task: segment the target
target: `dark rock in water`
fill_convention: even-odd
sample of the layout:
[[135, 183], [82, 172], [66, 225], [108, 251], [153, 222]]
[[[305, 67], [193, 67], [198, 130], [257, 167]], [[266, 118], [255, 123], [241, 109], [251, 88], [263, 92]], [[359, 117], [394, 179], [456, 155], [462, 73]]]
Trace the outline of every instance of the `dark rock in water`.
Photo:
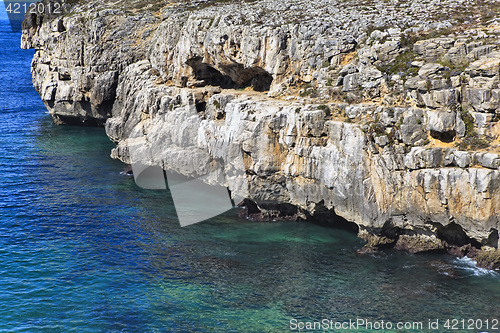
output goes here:
[[358, 237], [359, 237], [367, 241], [364, 247], [356, 251], [360, 254], [372, 254], [377, 252], [380, 250], [393, 248], [397, 240], [397, 239], [391, 237], [383, 236], [378, 236], [364, 230], [358, 233]]
[[418, 235], [414, 236], [407, 235], [403, 235], [399, 237], [399, 238], [394, 247], [394, 249], [399, 250], [403, 250], [414, 254], [418, 253], [441, 252], [445, 252], [445, 246], [443, 242], [439, 239], [433, 236]]
[[431, 268], [432, 268], [437, 270], [440, 274], [448, 276], [452, 278], [457, 278], [459, 277], [455, 267], [447, 262], [443, 260], [433, 260], [427, 263]]
[[481, 248], [468, 244], [460, 247], [452, 246], [448, 249], [448, 253], [459, 258], [468, 257], [476, 261], [476, 267], [483, 268], [493, 270], [500, 270], [500, 250], [486, 246]]
[[252, 200], [245, 199], [243, 202], [238, 205], [241, 209], [238, 214], [240, 218], [243, 218], [248, 220], [257, 222], [280, 221], [292, 221], [303, 220], [302, 215], [295, 206], [289, 204], [283, 203], [270, 204], [268, 203], [263, 204], [263, 203], [258, 204]]
[[470, 244], [459, 247], [457, 246], [453, 246], [449, 247], [447, 251], [450, 255], [455, 256], [461, 258], [467, 255], [468, 251], [469, 253], [471, 249], [472, 248]]
[[379, 252], [379, 250], [375, 247], [369, 246], [365, 246], [362, 248], [357, 250], [357, 253], [362, 255], [366, 255], [375, 254]]
[[131, 165], [127, 165], [127, 166], [124, 170], [120, 172], [121, 175], [132, 176], [133, 176], [133, 170]]
[[493, 270], [500, 270], [500, 249], [495, 249], [491, 248], [479, 249], [473, 248], [468, 252], [467, 256], [472, 259], [476, 261], [476, 266], [482, 268]]
[[431, 281], [422, 282], [416, 279], [408, 279], [403, 282], [389, 282], [381, 284], [377, 289], [385, 294], [396, 295], [404, 295], [404, 299], [420, 300], [438, 292], [439, 291], [437, 285]]
[[[383, 249], [391, 249], [408, 252], [413, 254], [424, 253], [447, 253], [458, 258], [462, 258], [466, 256], [476, 261], [478, 267], [493, 270], [500, 270], [500, 250], [487, 245], [481, 246], [476, 240], [466, 237], [461, 227], [455, 224], [451, 224], [446, 228], [440, 228], [447, 233], [441, 232], [434, 234], [424, 230], [412, 229], [414, 230], [396, 229], [376, 231], [372, 230], [361, 230], [357, 236], [367, 241], [364, 247], [356, 251], [359, 254], [373, 254]], [[456, 278], [450, 267], [441, 265], [439, 269], [441, 273], [444, 269], [445, 274]], [[378, 232], [381, 236], [374, 235]], [[435, 262], [431, 263], [434, 267]]]

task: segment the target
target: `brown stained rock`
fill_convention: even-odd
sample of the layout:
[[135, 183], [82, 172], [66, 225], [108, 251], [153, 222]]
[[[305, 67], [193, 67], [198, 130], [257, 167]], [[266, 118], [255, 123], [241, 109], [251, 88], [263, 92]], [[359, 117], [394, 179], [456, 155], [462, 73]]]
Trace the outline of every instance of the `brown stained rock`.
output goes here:
[[395, 245], [396, 241], [395, 239], [389, 237], [376, 235], [365, 230], [361, 230], [358, 234], [358, 237], [368, 242], [362, 248], [357, 250], [357, 254], [373, 254], [383, 249], [391, 248]]
[[468, 245], [460, 246], [449, 246], [447, 252], [451, 255], [456, 257], [461, 258], [467, 255], [473, 248], [470, 244], [466, 244]]
[[459, 275], [455, 267], [455, 266], [444, 260], [433, 260], [427, 263], [428, 266], [433, 269], [437, 270], [440, 274], [445, 275], [449, 277], [454, 279], [459, 278]]
[[413, 236], [407, 235], [403, 235], [399, 237], [399, 238], [394, 247], [394, 249], [399, 250], [403, 250], [414, 254], [418, 253], [433, 252], [445, 252], [445, 245], [442, 240], [439, 239], [434, 236], [418, 235]]
[[485, 249], [477, 249], [473, 248], [468, 252], [467, 256], [476, 261], [476, 266], [482, 268], [493, 270], [500, 270], [500, 249], [493, 249], [489, 248]]

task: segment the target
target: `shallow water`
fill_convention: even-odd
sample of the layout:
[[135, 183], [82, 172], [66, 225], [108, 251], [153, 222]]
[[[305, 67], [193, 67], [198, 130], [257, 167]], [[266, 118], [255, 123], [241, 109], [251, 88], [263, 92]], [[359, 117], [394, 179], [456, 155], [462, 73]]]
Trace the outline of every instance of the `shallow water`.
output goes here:
[[[358, 256], [355, 251], [364, 243], [349, 232], [306, 223], [252, 223], [238, 219], [236, 209], [206, 222], [180, 229], [168, 191], [148, 191], [138, 188], [131, 178], [119, 175], [123, 165], [108, 158], [112, 146], [102, 129], [54, 126], [31, 83], [29, 68], [33, 52], [18, 49], [20, 34], [11, 32], [7, 21], [0, 21], [0, 134], [0, 313], [0, 332], [290, 332], [290, 319], [318, 321], [324, 318], [339, 321], [360, 318], [391, 321], [420, 321], [427, 325], [429, 319], [470, 319], [500, 319], [500, 275], [473, 267], [473, 262], [440, 255], [413, 255], [389, 251], [375, 256]], [[397, 332], [430, 331], [425, 330], [383, 330]], [[477, 332], [481, 330], [458, 330], [452, 332]], [[453, 331], [441, 327], [433, 332]], [[359, 328], [350, 332], [369, 331]]]

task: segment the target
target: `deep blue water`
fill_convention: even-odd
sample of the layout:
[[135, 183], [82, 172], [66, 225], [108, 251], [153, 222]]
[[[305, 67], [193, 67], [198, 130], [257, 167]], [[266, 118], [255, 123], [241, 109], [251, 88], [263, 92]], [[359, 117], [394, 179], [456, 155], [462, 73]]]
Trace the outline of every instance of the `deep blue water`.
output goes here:
[[[427, 325], [428, 319], [500, 319], [500, 278], [498, 274], [475, 269], [470, 262], [439, 255], [418, 256], [393, 252], [372, 256], [358, 256], [355, 251], [364, 243], [351, 233], [306, 223], [252, 223], [238, 219], [236, 211], [190, 227], [180, 228], [168, 191], [148, 191], [138, 188], [131, 179], [118, 174], [123, 165], [108, 158], [112, 145], [101, 128], [55, 127], [31, 84], [30, 63], [33, 52], [19, 49], [20, 34], [11, 32], [7, 21], [0, 21], [0, 297], [0, 332], [288, 332], [291, 318], [314, 321], [326, 318], [338, 321], [360, 318], [391, 321], [422, 321]], [[452, 332], [479, 332], [479, 330], [456, 330]], [[441, 327], [437, 332], [450, 331]]]

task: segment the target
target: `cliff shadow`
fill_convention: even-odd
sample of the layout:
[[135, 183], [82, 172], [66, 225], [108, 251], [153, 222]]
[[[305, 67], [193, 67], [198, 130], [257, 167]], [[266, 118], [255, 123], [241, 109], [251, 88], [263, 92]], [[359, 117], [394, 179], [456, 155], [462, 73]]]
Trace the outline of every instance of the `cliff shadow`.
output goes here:
[[333, 208], [331, 209], [325, 207], [322, 200], [315, 208], [315, 213], [308, 216], [306, 220], [315, 224], [331, 228], [341, 229], [357, 234], [359, 233], [359, 227], [356, 223], [348, 221], [348, 220], [336, 214]]
[[268, 221], [304, 221], [325, 227], [345, 230], [357, 235], [359, 231], [359, 226], [355, 223], [351, 222], [336, 214], [334, 210], [326, 208], [322, 202], [318, 204], [313, 215], [310, 214], [294, 205], [286, 203], [268, 202], [256, 202], [250, 199], [246, 199], [238, 205], [245, 208], [239, 214], [239, 218], [245, 218], [250, 220], [263, 222]]

